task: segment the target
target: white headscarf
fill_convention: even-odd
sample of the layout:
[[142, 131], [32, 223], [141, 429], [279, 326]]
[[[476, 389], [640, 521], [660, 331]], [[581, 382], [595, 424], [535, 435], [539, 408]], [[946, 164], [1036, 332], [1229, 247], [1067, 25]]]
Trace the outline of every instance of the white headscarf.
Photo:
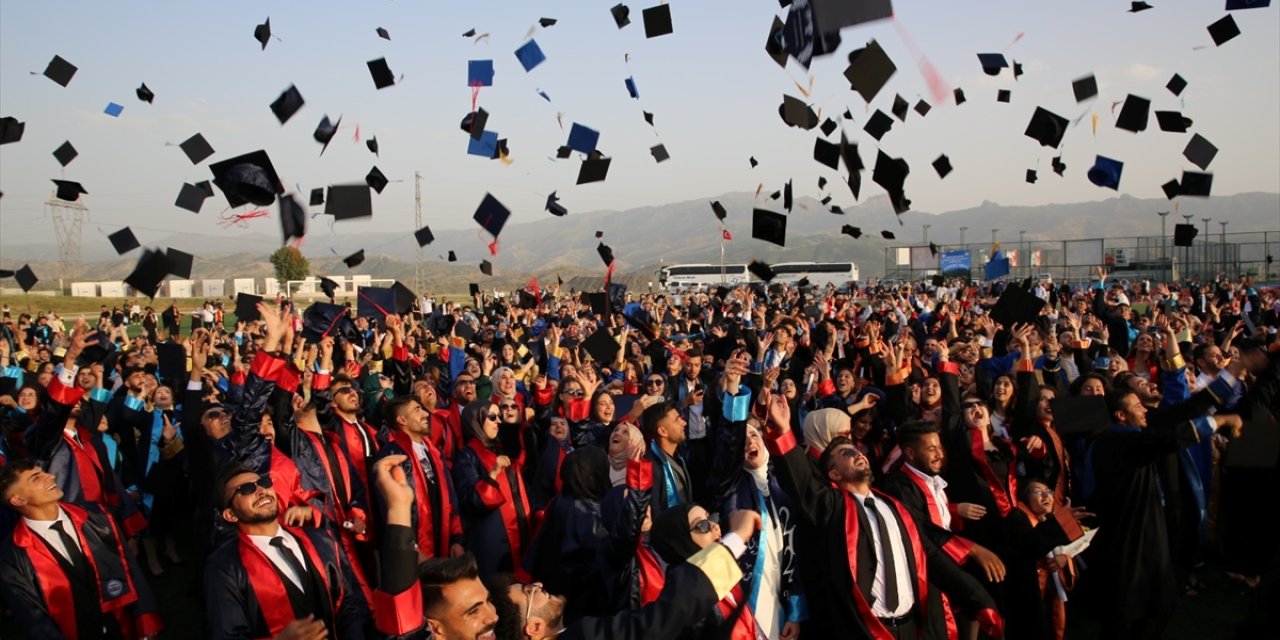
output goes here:
[[825, 408], [808, 413], [803, 424], [804, 441], [806, 446], [818, 451], [823, 451], [841, 432], [848, 432], [851, 428], [851, 418], [846, 410], [834, 408]]

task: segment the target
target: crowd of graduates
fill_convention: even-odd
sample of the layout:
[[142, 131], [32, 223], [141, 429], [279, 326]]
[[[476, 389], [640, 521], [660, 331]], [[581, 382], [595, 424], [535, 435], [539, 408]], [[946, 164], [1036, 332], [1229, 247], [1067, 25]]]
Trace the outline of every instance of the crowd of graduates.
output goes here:
[[176, 308], [131, 335], [128, 312], [105, 313], [94, 322], [6, 312], [0, 338], [0, 590], [9, 624], [30, 638], [156, 638], [164, 634], [158, 599], [148, 578], [183, 557], [204, 567], [197, 585], [208, 638], [764, 638], [1063, 638], [1089, 628], [1107, 638], [1161, 638], [1181, 601], [1198, 596], [1209, 555], [1251, 594], [1234, 634], [1255, 638], [1275, 630], [1278, 540], [1255, 520], [1277, 482], [1280, 299], [1247, 281], [1156, 283], [1118, 281], [1103, 270], [1092, 283], [1075, 287], [1028, 281], [978, 285], [960, 280], [839, 289], [760, 284], [665, 295], [522, 290], [502, 297], [479, 293], [461, 304], [422, 295], [406, 305], [366, 296], [355, 306], [278, 300], [238, 306], [234, 326], [212, 318], [184, 331]]

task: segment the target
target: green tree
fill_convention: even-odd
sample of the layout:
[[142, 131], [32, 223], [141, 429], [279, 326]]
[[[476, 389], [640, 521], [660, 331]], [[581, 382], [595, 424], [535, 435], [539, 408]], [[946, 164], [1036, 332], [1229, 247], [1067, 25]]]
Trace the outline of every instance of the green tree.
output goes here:
[[308, 261], [295, 246], [283, 246], [274, 252], [269, 259], [274, 268], [276, 277], [282, 287], [289, 281], [306, 279], [310, 274], [310, 267]]

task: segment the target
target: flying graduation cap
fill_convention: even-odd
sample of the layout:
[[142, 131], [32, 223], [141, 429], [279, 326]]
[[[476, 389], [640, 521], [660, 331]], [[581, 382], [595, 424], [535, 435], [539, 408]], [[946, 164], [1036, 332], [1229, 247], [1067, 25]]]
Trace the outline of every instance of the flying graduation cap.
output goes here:
[[546, 57], [535, 40], [531, 39], [515, 51], [515, 56], [527, 73], [546, 60]]
[[560, 217], [567, 215], [568, 211], [564, 206], [558, 203], [558, 198], [556, 192], [549, 194], [546, 200], [545, 210], [548, 211], [554, 215]]
[[1098, 186], [1118, 190], [1123, 168], [1123, 162], [1102, 156], [1097, 154], [1094, 166], [1087, 173], [1088, 180]]
[[327, 114], [325, 114], [313, 133], [313, 138], [318, 142], [322, 144], [321, 157], [336, 134], [341, 121], [341, 115], [336, 122], [332, 122]]
[[277, 118], [282, 126], [290, 119], [304, 106], [305, 102], [300, 92], [295, 85], [290, 85], [270, 106], [271, 110]]
[[215, 163], [209, 167], [214, 177], [213, 184], [221, 189], [229, 204], [233, 208], [249, 203], [261, 206], [267, 206], [275, 202], [276, 196], [284, 192], [284, 188], [267, 153], [263, 149]]
[[199, 213], [204, 201], [213, 196], [212, 187], [209, 182], [205, 181], [197, 184], [184, 183], [174, 204], [178, 207], [182, 208], [193, 213]]
[[60, 165], [65, 167], [78, 156], [78, 152], [69, 141], [66, 141], [54, 151], [53, 155]]
[[108, 238], [113, 248], [119, 255], [123, 255], [141, 246], [136, 237], [128, 226], [109, 235]]
[[415, 231], [414, 235], [419, 247], [425, 246], [433, 242], [435, 238], [429, 226], [425, 226]]
[[254, 37], [260, 44], [263, 51], [266, 47], [271, 37], [270, 19], [268, 17], [263, 23], [256, 26], [254, 30]]
[[0, 119], [0, 145], [17, 142], [22, 139], [25, 129], [25, 123], [19, 121], [15, 118], [10, 116], [6, 116]]
[[642, 11], [642, 16], [645, 28], [646, 38], [653, 38], [673, 33], [673, 28], [671, 14], [670, 5], [664, 3], [653, 7], [647, 8]]
[[196, 133], [179, 145], [180, 148], [189, 159], [193, 165], [197, 165], [214, 154], [214, 150], [201, 133]]
[[1199, 230], [1194, 224], [1176, 224], [1175, 229], [1174, 246], [1187, 247], [1192, 246], [1193, 241], [1198, 234]]
[[301, 238], [305, 237], [307, 214], [306, 210], [293, 194], [283, 195], [279, 198], [280, 218], [283, 240], [286, 244], [291, 238]]
[[123, 281], [138, 292], [147, 294], [149, 298], [154, 298], [159, 290], [160, 283], [170, 274], [174, 267], [172, 260], [164, 251], [146, 249], [143, 253], [133, 270]]
[[493, 239], [490, 251], [496, 253], [496, 242], [503, 228], [510, 216], [510, 210], [490, 194], [487, 192], [473, 215], [473, 220], [483, 228]]
[[65, 201], [74, 202], [78, 200], [81, 194], [89, 194], [79, 182], [52, 179], [56, 186], [55, 194], [57, 198]]
[[786, 247], [786, 237], [787, 217], [779, 213], [758, 208], [753, 210], [752, 238], [759, 239], [781, 246]]
[[380, 90], [395, 84], [395, 78], [385, 58], [368, 61], [367, 66], [374, 82], [376, 89]]
[[343, 259], [344, 264], [350, 269], [360, 265], [365, 261], [365, 249], [361, 249]]
[[135, 93], [138, 99], [151, 104], [153, 101], [155, 96], [153, 92], [149, 89], [145, 83], [142, 83], [140, 87], [136, 89]]
[[380, 194], [389, 182], [383, 173], [376, 167], [375, 165], [365, 177], [366, 184], [375, 191]]
[[76, 66], [56, 54], [44, 70], [43, 75], [63, 87], [66, 88], [78, 69]]
[[848, 56], [849, 65], [844, 72], [845, 77], [851, 83], [851, 88], [863, 96], [864, 100], [869, 104], [897, 70], [896, 66], [876, 41], [872, 39], [864, 48], [851, 51]]
[[1068, 120], [1041, 107], [1037, 107], [1025, 131], [1025, 135], [1039, 142], [1042, 146], [1056, 148], [1060, 145], [1068, 124]]
[[29, 292], [39, 280], [29, 265], [25, 265], [12, 274], [17, 282], [24, 292]]

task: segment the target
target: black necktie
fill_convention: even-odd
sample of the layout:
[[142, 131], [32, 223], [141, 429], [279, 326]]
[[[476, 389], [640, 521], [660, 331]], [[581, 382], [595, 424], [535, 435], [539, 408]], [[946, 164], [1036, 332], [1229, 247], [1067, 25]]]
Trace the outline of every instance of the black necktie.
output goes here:
[[335, 504], [345, 506], [348, 501], [348, 496], [344, 479], [342, 473], [342, 469], [338, 458], [339, 454], [332, 443], [322, 438], [321, 442], [333, 482], [335, 493]]
[[874, 515], [880, 542], [880, 553], [885, 571], [884, 590], [885, 608], [890, 612], [896, 611], [899, 603], [896, 564], [886, 519], [875, 507], [876, 503], [874, 498], [868, 496], [863, 503], [870, 514]]
[[271, 538], [270, 545], [278, 549], [288, 565], [295, 573], [300, 583], [300, 590], [305, 592], [308, 579], [308, 573], [302, 562], [285, 543], [284, 537], [280, 536]]
[[81, 569], [85, 567], [86, 558], [78, 545], [63, 527], [63, 523], [60, 519], [48, 528], [57, 534], [65, 550], [65, 556], [73, 567], [77, 569]]

